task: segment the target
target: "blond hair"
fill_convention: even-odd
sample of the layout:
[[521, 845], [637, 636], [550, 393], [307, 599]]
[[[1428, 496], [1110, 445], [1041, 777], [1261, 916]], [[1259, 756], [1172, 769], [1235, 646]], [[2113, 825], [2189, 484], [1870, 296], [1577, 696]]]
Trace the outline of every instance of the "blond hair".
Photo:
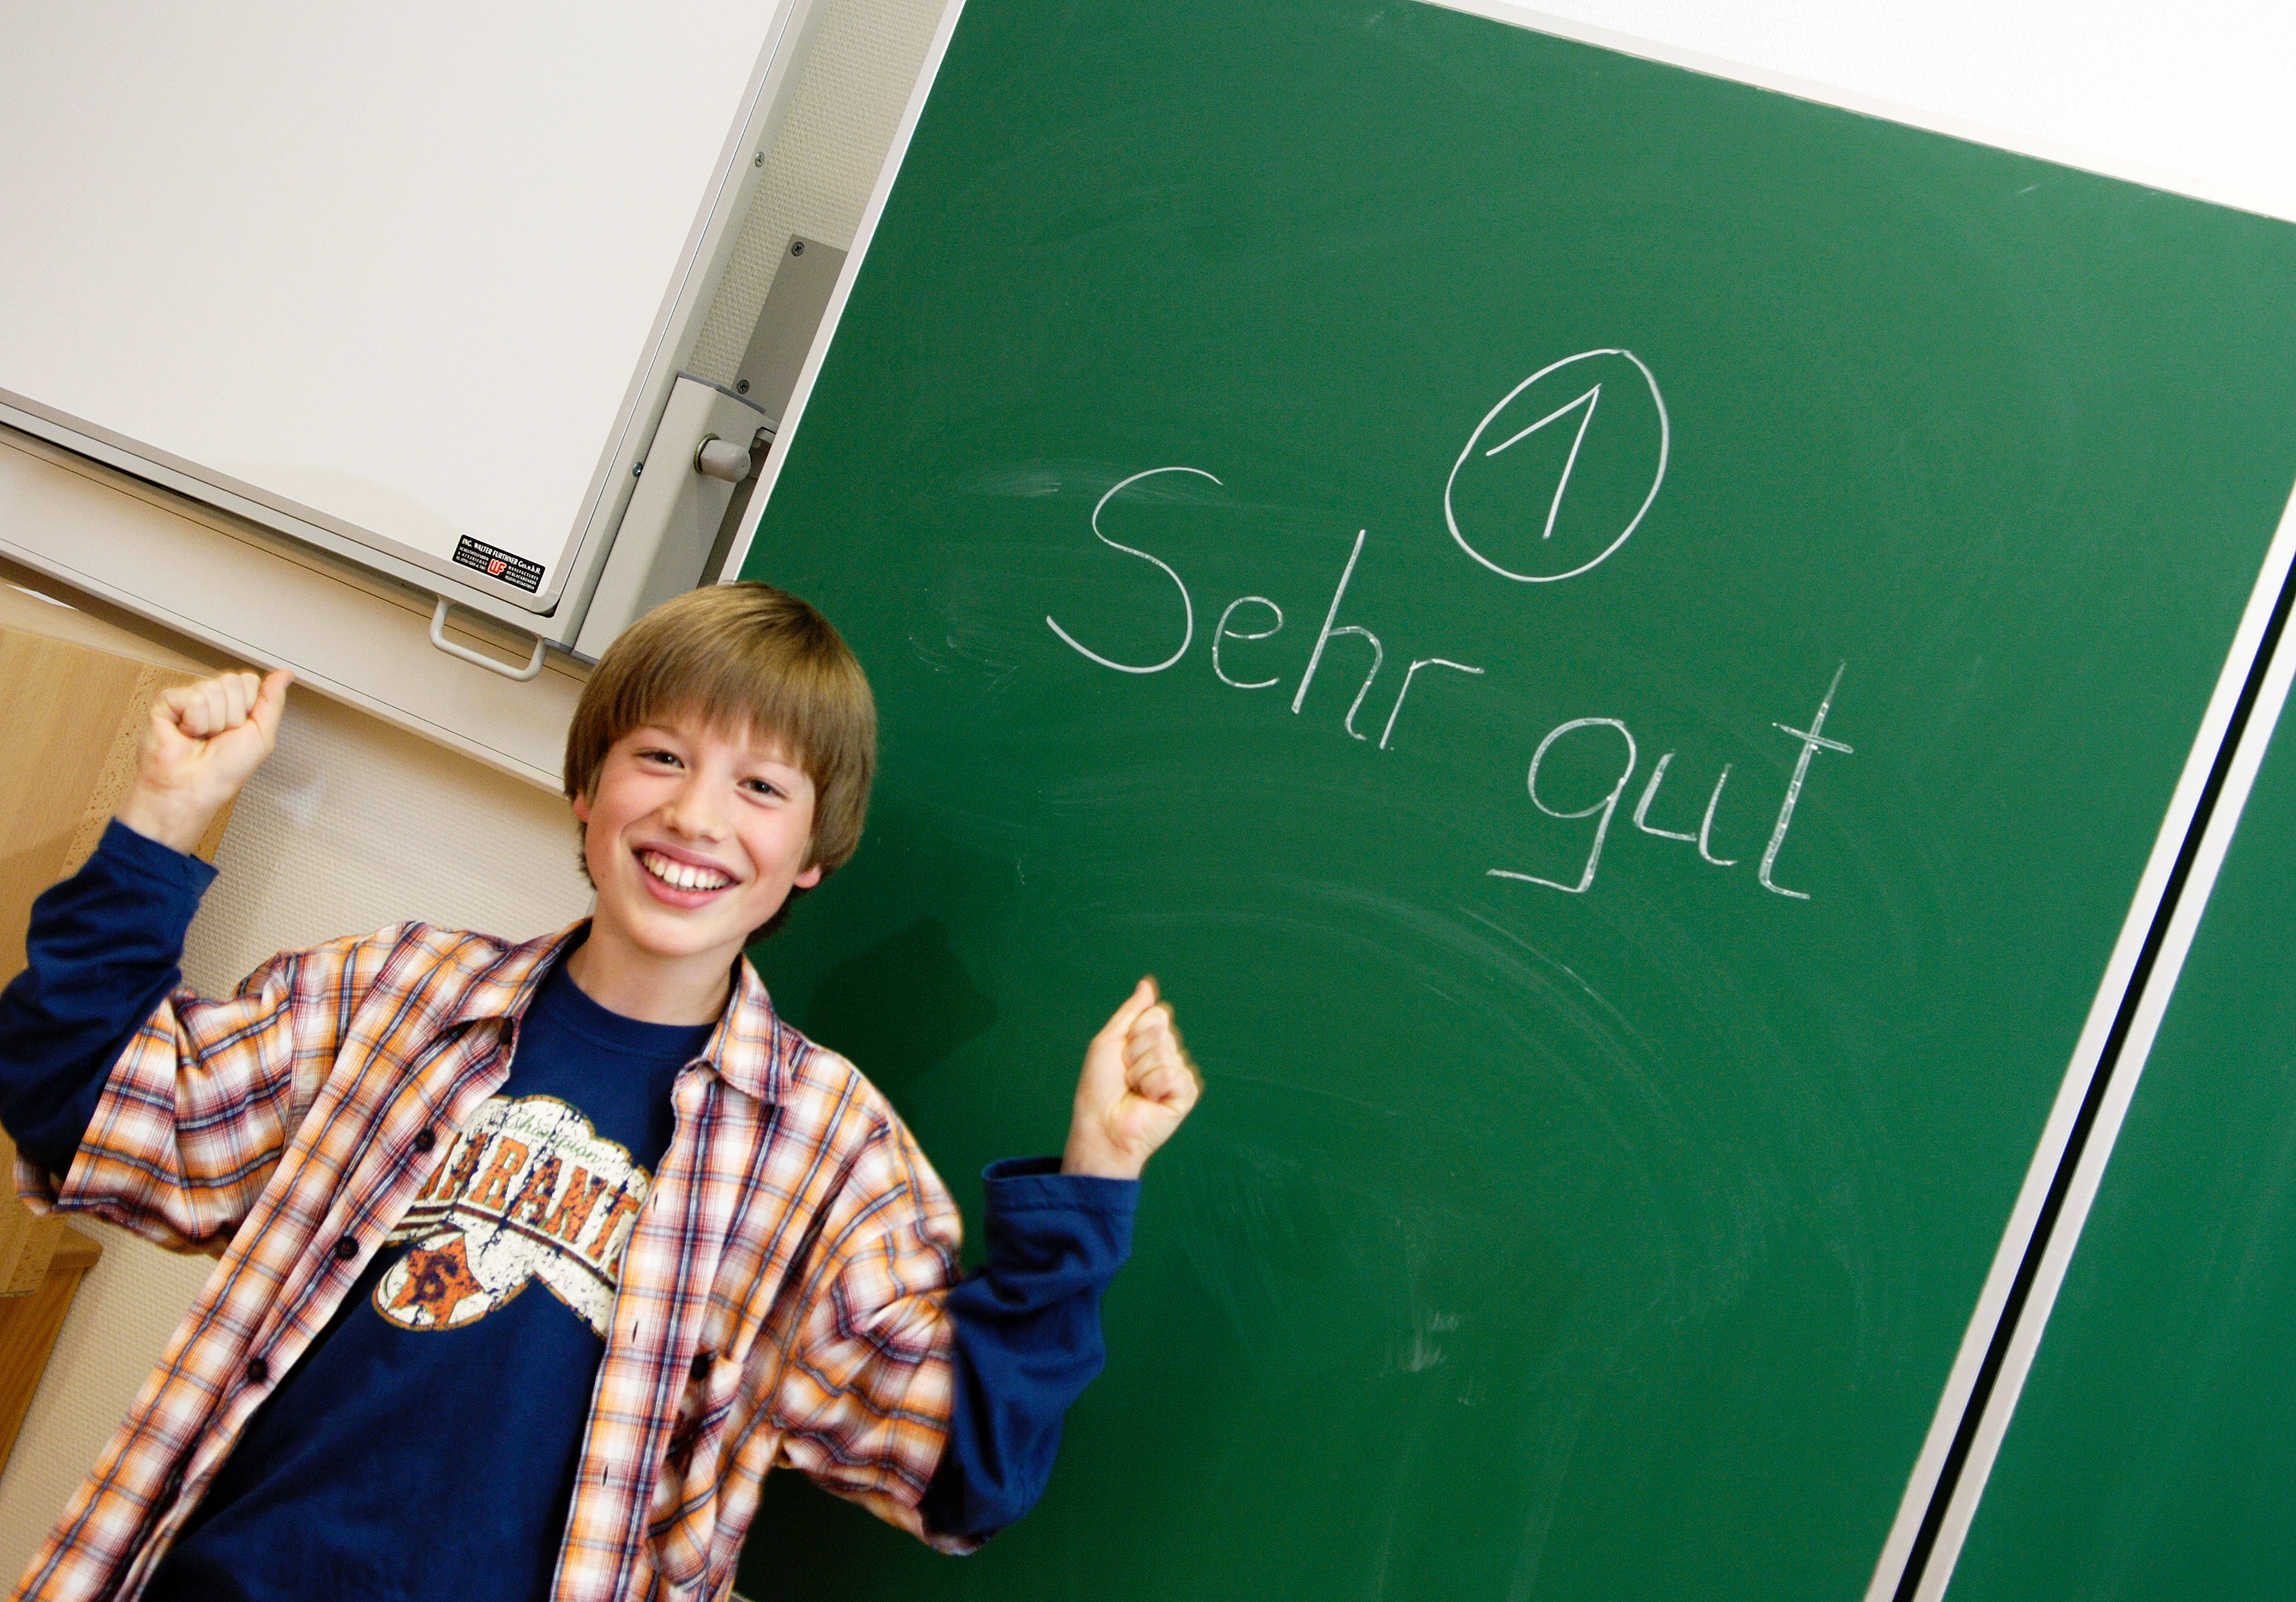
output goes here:
[[[563, 789], [570, 801], [592, 796], [606, 754], [615, 741], [638, 727], [689, 720], [717, 731], [775, 740], [816, 786], [813, 837], [807, 866], [820, 865], [825, 877], [847, 862], [859, 844], [876, 762], [876, 713], [868, 683], [857, 659], [832, 625], [807, 601], [761, 582], [741, 582], [690, 591], [653, 609], [610, 644], [584, 691], [568, 732]], [[758, 934], [778, 926], [788, 903]]]

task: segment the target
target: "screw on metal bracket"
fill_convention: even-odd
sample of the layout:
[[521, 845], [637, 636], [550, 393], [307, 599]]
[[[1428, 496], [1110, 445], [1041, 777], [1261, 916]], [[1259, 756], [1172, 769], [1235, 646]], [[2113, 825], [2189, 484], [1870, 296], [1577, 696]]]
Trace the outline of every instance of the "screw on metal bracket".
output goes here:
[[790, 251], [793, 255], [802, 255], [804, 249], [804, 241], [800, 240], [792, 240]]
[[633, 477], [641, 477], [643, 472], [644, 462], [634, 464], [633, 470]]
[[736, 388], [737, 393], [746, 395], [750, 389], [750, 380], [744, 379], [740, 379], [737, 382]]
[[761, 168], [765, 161], [765, 154], [761, 150], [753, 156], [753, 167]]

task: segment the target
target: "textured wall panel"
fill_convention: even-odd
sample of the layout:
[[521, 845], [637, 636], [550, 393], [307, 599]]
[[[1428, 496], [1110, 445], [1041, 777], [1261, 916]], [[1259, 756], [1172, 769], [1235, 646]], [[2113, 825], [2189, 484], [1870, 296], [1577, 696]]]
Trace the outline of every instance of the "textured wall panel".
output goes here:
[[852, 241], [943, 9], [940, 0], [827, 0], [813, 48], [759, 185], [753, 205], [688, 367], [698, 375], [719, 383], [732, 383], [791, 233], [846, 248]]
[[187, 938], [184, 968], [191, 983], [210, 993], [228, 987], [271, 953], [414, 918], [522, 939], [571, 921], [587, 911], [590, 894], [576, 866], [577, 832], [565, 800], [462, 759], [330, 699], [295, 693], [273, 756], [243, 793], [217, 857], [219, 876]]

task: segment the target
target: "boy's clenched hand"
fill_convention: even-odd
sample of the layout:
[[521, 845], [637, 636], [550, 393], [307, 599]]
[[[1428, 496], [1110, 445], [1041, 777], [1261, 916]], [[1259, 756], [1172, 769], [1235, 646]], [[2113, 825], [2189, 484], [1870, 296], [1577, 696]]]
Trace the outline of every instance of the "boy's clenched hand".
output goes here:
[[234, 672], [162, 692], [154, 703], [138, 749], [135, 781], [117, 815], [121, 824], [186, 854], [196, 846], [217, 815], [272, 751], [291, 674], [282, 669], [260, 679], [252, 672]]
[[1164, 1143], [1191, 1111], [1201, 1091], [1201, 1078], [1181, 1043], [1169, 1005], [1160, 1000], [1154, 979], [1145, 977], [1089, 1044], [1075, 1098], [1071, 1126], [1061, 1165], [1062, 1173], [1136, 1180], [1149, 1157]]

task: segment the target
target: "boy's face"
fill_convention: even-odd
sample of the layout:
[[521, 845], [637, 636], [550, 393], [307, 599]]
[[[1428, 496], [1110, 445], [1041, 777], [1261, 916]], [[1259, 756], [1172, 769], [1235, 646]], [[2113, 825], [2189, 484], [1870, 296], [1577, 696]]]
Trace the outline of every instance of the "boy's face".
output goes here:
[[575, 815], [585, 824], [584, 857], [597, 889], [596, 931], [622, 938], [652, 958], [730, 963], [750, 933], [777, 912], [793, 887], [811, 888], [822, 878], [819, 866], [807, 866], [813, 836], [815, 786], [774, 740], [736, 736], [680, 720], [637, 728], [613, 742], [603, 759], [592, 796], [574, 802]]

